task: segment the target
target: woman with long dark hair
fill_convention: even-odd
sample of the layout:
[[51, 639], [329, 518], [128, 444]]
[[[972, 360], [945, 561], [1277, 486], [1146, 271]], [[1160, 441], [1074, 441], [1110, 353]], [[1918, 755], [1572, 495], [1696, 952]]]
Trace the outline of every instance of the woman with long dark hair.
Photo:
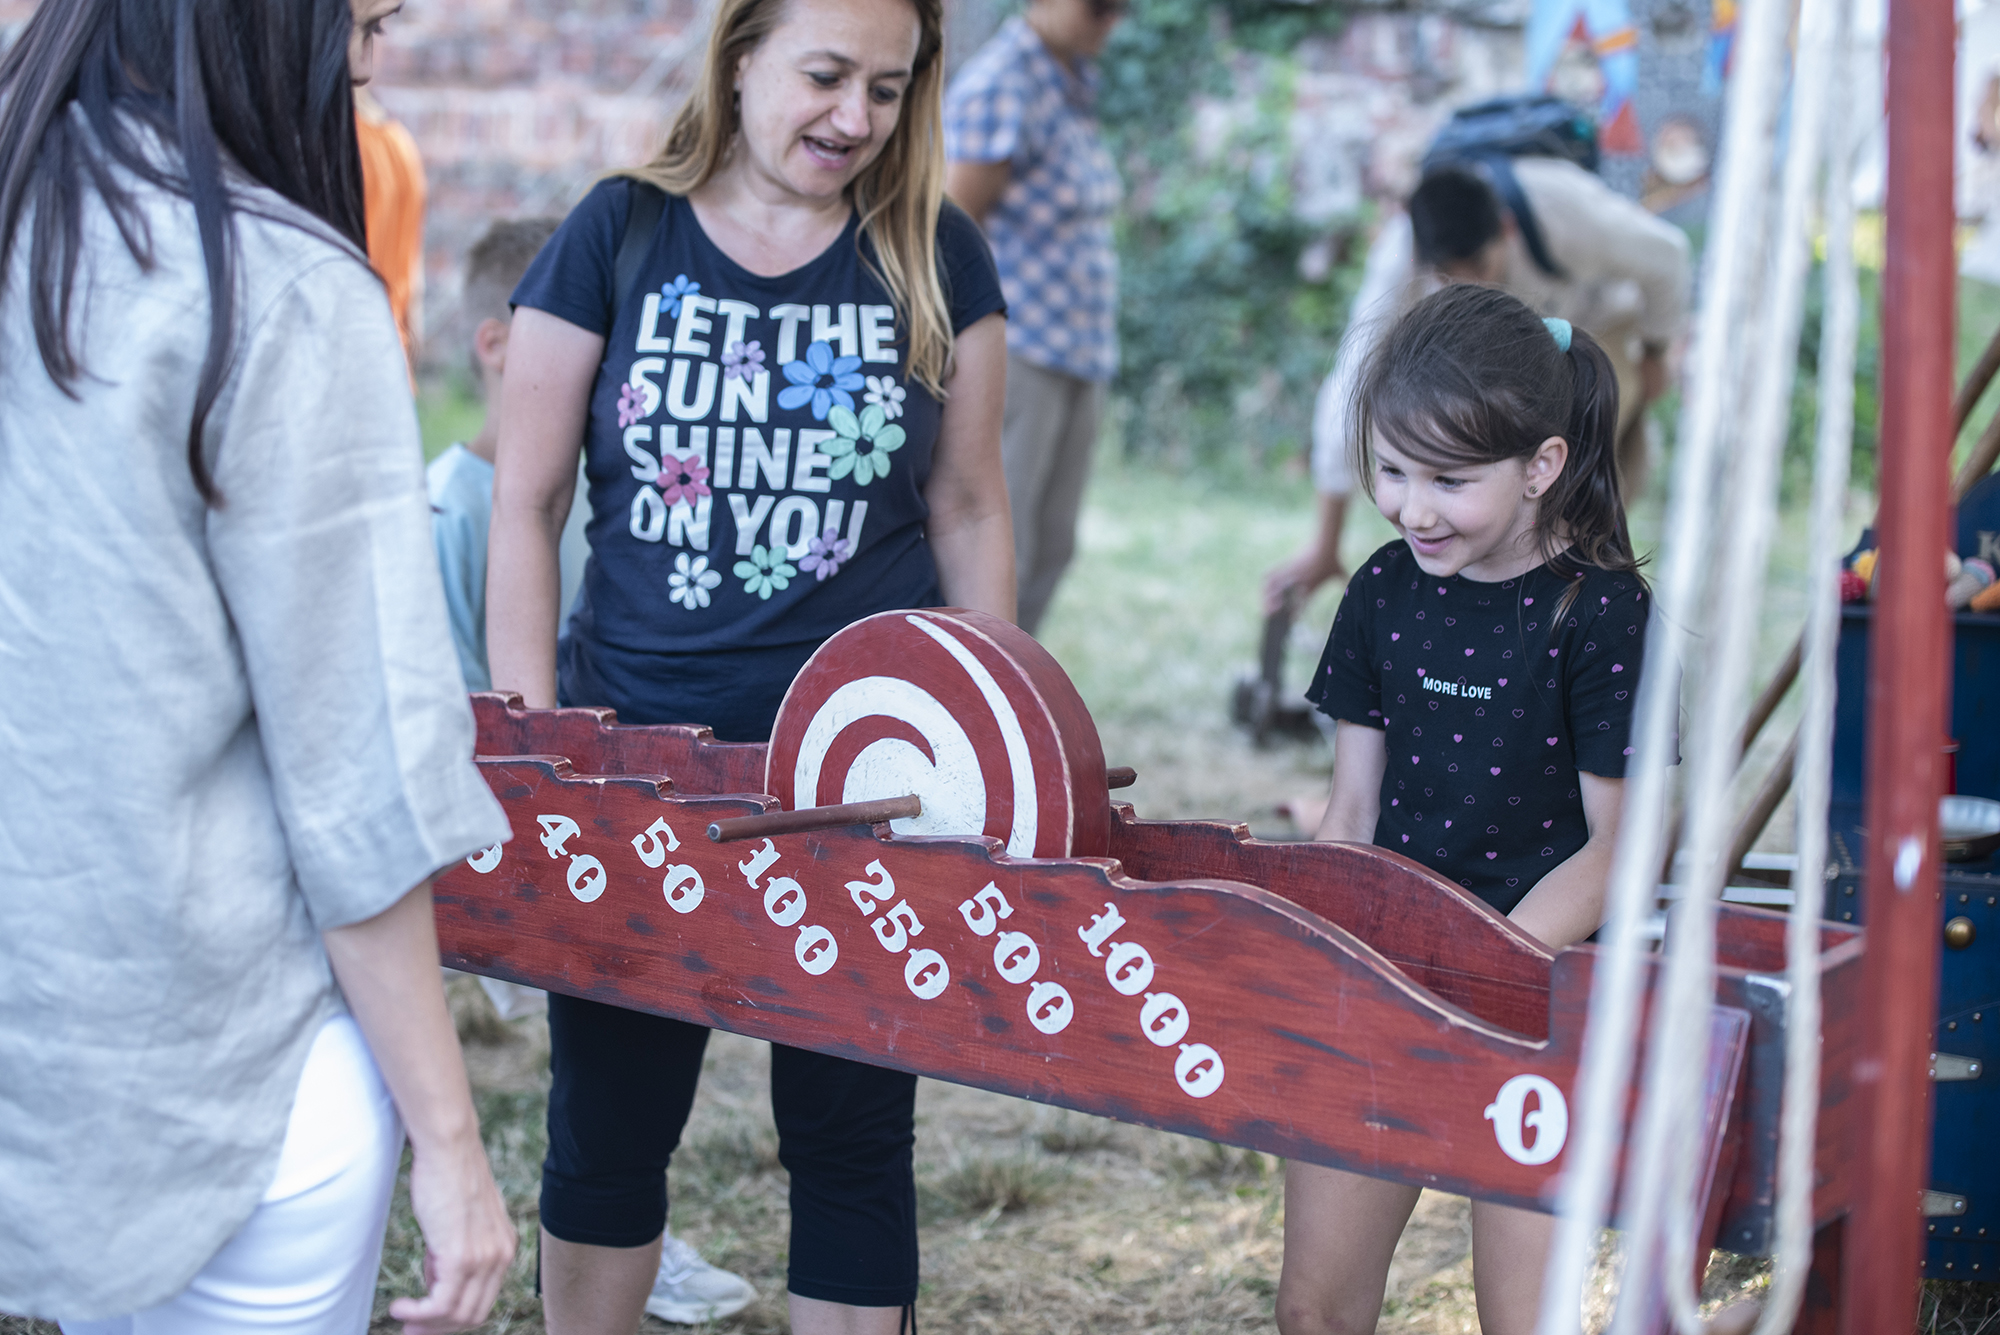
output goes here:
[[[889, 609], [950, 603], [1013, 618], [1015, 569], [999, 438], [1005, 370], [1003, 303], [991, 255], [970, 218], [943, 202], [941, 0], [722, 0], [695, 88], [654, 161], [604, 181], [572, 212], [516, 289], [499, 435], [489, 562], [488, 641], [493, 683], [535, 705], [613, 706], [625, 722], [710, 724], [724, 740], [765, 740], [789, 682], [822, 641], [852, 621]], [[708, 1030], [573, 997], [551, 996], [550, 1146], [542, 1192], [542, 1275], [549, 1328], [560, 1335], [630, 1335], [652, 1284], [667, 1212], [666, 1167], [693, 1100]], [[772, 1099], [793, 1205], [788, 1281], [791, 1328], [800, 1334], [894, 1332], [913, 1319], [918, 1260], [912, 1167], [914, 1076], [774, 1045]], [[567, 632], [558, 644], [556, 543], [583, 451], [590, 486], [592, 554]]]
[[376, 0], [44, 0], [0, 68], [0, 691], [0, 783], [0, 1309], [57, 1317], [73, 1335], [262, 1331], [359, 1335], [369, 1324], [386, 1214], [407, 1129], [413, 1206], [428, 1246], [429, 1295], [391, 1305], [413, 1331], [446, 1331], [483, 1320], [514, 1249], [514, 1233], [489, 1173], [439, 978], [427, 879], [439, 868], [508, 833], [470, 759], [472, 737], [431, 550], [417, 432], [399, 343], [379, 281], [366, 268], [348, 45], [364, 74]]

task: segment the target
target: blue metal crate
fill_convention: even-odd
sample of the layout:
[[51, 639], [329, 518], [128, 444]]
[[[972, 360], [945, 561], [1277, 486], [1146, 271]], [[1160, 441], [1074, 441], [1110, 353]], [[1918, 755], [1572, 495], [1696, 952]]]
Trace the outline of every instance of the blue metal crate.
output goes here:
[[[1939, 1053], [1979, 1062], [1977, 1079], [1942, 1080], [1934, 1086], [1934, 1129], [1930, 1185], [1938, 1209], [1962, 1202], [1962, 1212], [1927, 1217], [1926, 1277], [2000, 1282], [2000, 1157], [1993, 1142], [2000, 1134], [2000, 1077], [1993, 1072], [2000, 1055], [2000, 859], [1981, 862], [1945, 865], [1937, 929], [1956, 917], [1970, 918], [1974, 935], [1968, 948], [1942, 950], [1939, 1017], [1933, 1046]], [[1826, 917], [1845, 922], [1862, 922], [1861, 876], [1865, 834], [1862, 798], [1870, 607], [1851, 604], [1844, 609], [1838, 657], [1839, 698], [1836, 721]], [[1954, 623], [1952, 734], [1958, 741], [1957, 786], [1960, 793], [2000, 799], [2000, 615], [1960, 613]]]

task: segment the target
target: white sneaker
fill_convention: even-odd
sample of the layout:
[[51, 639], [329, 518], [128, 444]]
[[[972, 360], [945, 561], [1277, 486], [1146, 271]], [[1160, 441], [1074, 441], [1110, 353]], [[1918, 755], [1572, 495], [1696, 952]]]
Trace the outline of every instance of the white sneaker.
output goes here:
[[757, 1296], [754, 1287], [741, 1277], [705, 1262], [692, 1246], [668, 1232], [663, 1235], [660, 1265], [651, 1294], [645, 1305], [646, 1312], [670, 1323], [697, 1324], [733, 1315], [749, 1305]]

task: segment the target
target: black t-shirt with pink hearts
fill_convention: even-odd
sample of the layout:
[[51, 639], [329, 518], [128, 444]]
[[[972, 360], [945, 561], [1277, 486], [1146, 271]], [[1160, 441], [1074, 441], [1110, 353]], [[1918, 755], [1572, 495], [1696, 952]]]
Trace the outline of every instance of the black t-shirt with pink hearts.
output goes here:
[[1501, 913], [1509, 912], [1542, 877], [1581, 848], [1588, 838], [1577, 773], [1622, 779], [1631, 753], [1630, 731], [1651, 603], [1648, 587], [1636, 574], [1590, 569], [1579, 582], [1566, 580], [1544, 565], [1519, 578], [1493, 583], [1426, 576], [1400, 538], [1372, 554], [1350, 581], [1307, 697], [1331, 718], [1384, 730], [1388, 754], [1374, 844], [1403, 853], [1472, 891]]

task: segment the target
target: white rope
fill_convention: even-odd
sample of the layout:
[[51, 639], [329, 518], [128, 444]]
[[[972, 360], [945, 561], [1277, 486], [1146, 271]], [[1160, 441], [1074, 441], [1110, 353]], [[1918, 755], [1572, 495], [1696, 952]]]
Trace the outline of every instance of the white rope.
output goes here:
[[[1642, 956], [1641, 928], [1656, 894], [1669, 776], [1679, 709], [1679, 669], [1701, 608], [1713, 491], [1737, 328], [1752, 275], [1771, 155], [1771, 125], [1789, 6], [1778, 0], [1747, 0], [1739, 12], [1739, 40], [1702, 286], [1700, 329], [1677, 448], [1659, 600], [1674, 614], [1655, 617], [1649, 632], [1626, 793], [1577, 1089], [1573, 1092], [1578, 1128], [1562, 1193], [1560, 1222], [1549, 1262], [1538, 1328], [1540, 1335], [1572, 1335], [1580, 1326], [1581, 1288], [1608, 1212], [1637, 1037]], [[1649, 1272], [1660, 1204], [1655, 1198], [1651, 1210], [1627, 1211], [1648, 1235], [1644, 1246], [1628, 1246], [1628, 1271]]]
[[1820, 946], [1836, 684], [1834, 665], [1840, 617], [1838, 570], [1852, 442], [1853, 381], [1859, 302], [1852, 245], [1855, 119], [1841, 90], [1852, 87], [1852, 4], [1836, 5], [1826, 127], [1824, 311], [1820, 349], [1818, 419], [1812, 494], [1808, 616], [1804, 650], [1804, 712], [1795, 768], [1797, 855], [1792, 913], [1787, 925], [1787, 1049], [1780, 1133], [1773, 1279], [1755, 1335], [1781, 1335], [1791, 1329], [1802, 1302], [1813, 1249], [1816, 1121], [1820, 1092]]
[[[1789, 407], [1806, 268], [1806, 215], [1816, 163], [1818, 108], [1813, 105], [1825, 82], [1824, 61], [1810, 73], [1801, 54], [1782, 202], [1767, 258], [1760, 310], [1769, 324], [1735, 363], [1749, 376], [1747, 420], [1736, 442], [1734, 474], [1725, 496], [1728, 529], [1708, 548], [1716, 561], [1714, 630], [1707, 644], [1687, 749], [1686, 822], [1689, 859], [1682, 899], [1673, 917], [1647, 1050], [1643, 1102], [1625, 1180], [1635, 1222], [1630, 1230], [1615, 1335], [1636, 1335], [1652, 1318], [1651, 1294], [1663, 1288], [1674, 1324], [1686, 1335], [1699, 1332], [1695, 1236], [1702, 1224], [1696, 1208], [1704, 1086], [1711, 1054], [1716, 915], [1734, 817], [1731, 798], [1776, 508], [1776, 484]], [[1776, 131], [1776, 99], [1753, 124], [1766, 154]], [[1806, 10], [1823, 10], [1829, 0], [1806, 0]]]
[[[1656, 1092], [1645, 1113], [1672, 1124], [1665, 1281], [1671, 1312], [1683, 1335], [1699, 1332], [1698, 1250], [1706, 1247], [1695, 1189], [1701, 1160], [1697, 1120], [1709, 1056], [1708, 1014], [1715, 987], [1715, 906], [1730, 870], [1727, 859], [1734, 816], [1730, 797], [1748, 691], [1777, 502], [1777, 481], [1790, 411], [1810, 254], [1808, 226], [1819, 173], [1825, 105], [1830, 86], [1835, 0], [1803, 0], [1781, 205], [1773, 240], [1764, 308], [1771, 319], [1754, 356], [1748, 419], [1733, 496], [1738, 544], [1727, 556], [1722, 579], [1722, 617], [1690, 755], [1691, 894], [1683, 909], [1660, 1008], [1670, 1017], [1665, 1038], [1649, 1055], [1649, 1084]], [[1814, 917], [1801, 908], [1794, 919]], [[1818, 954], [1809, 947], [1808, 969]]]

